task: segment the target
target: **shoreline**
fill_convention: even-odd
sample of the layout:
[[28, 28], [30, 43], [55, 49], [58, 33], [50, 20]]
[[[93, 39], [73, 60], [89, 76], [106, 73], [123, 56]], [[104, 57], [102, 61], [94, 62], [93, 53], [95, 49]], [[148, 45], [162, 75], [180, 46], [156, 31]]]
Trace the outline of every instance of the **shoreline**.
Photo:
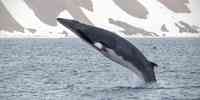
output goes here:
[[[0, 39], [79, 39], [79, 37], [0, 37]], [[183, 36], [179, 37], [173, 37], [169, 36], [171, 37], [124, 37], [122, 38], [129, 39], [135, 39], [133, 38], [137, 39], [141, 39], [139, 38], [144, 39], [158, 39], [173, 38], [178, 38], [176, 39], [183, 38], [181, 39], [186, 38], [184, 39], [191, 38], [200, 38], [200, 36], [196, 36], [184, 37]]]

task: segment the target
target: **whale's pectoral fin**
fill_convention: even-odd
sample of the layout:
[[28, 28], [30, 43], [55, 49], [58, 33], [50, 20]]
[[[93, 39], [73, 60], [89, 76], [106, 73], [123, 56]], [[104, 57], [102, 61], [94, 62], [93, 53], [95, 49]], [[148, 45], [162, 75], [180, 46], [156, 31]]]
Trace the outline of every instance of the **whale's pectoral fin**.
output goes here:
[[106, 47], [107, 49], [107, 45], [103, 42], [100, 41], [96, 42], [95, 41], [94, 45], [98, 50], [102, 51], [107, 52]]
[[154, 67], [158, 67], [158, 65], [156, 63], [149, 61], [150, 65], [154, 68]]
[[94, 45], [95, 47], [101, 50], [103, 47], [102, 43], [98, 42], [95, 42]]

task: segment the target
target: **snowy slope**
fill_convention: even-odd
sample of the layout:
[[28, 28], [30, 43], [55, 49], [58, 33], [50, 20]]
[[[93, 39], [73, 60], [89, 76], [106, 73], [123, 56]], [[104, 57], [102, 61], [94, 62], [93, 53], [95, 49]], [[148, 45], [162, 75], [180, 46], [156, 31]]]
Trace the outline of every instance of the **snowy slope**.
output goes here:
[[1, 12], [0, 13], [0, 37], [64, 37], [66, 36], [71, 37], [75, 37], [73, 33], [66, 29], [56, 22], [56, 17], [61, 17], [79, 20], [79, 21], [113, 31], [122, 36], [127, 37], [169, 37], [171, 36], [176, 37], [195, 36], [200, 36], [200, 20], [197, 18], [200, 18], [199, 8], [200, 2], [199, 0], [122, 0], [59, 0], [54, 1], [44, 0], [1, 0], [0, 3]]

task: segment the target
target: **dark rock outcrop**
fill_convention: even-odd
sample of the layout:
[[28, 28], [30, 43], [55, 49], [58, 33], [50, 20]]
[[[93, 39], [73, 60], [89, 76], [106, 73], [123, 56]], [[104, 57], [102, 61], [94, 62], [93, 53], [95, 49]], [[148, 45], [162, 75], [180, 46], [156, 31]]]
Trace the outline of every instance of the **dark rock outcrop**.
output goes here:
[[43, 22], [47, 24], [52, 26], [56, 26], [57, 25], [55, 17], [56, 18], [62, 11], [66, 10], [77, 20], [90, 24], [92, 23], [90, 21], [83, 12], [80, 7], [82, 7], [88, 10], [93, 11], [93, 6], [91, 1], [89, 0], [24, 0], [28, 6], [32, 9], [38, 18]]
[[28, 29], [31, 33], [35, 33], [36, 31], [36, 29], [28, 28]]
[[23, 32], [24, 30], [24, 29], [21, 25], [16, 22], [16, 21], [4, 6], [0, 0], [0, 21], [1, 19], [0, 26], [0, 30], [3, 30], [11, 32], [16, 31]]
[[169, 32], [169, 31], [164, 23], [161, 27], [161, 31], [164, 32]]
[[176, 13], [190, 13], [191, 12], [189, 8], [188, 9], [187, 5], [189, 2], [189, 0], [157, 0], [160, 2], [167, 7], [167, 8]]
[[181, 21], [177, 22], [179, 23], [175, 23], [175, 26], [178, 27], [180, 33], [186, 32], [187, 34], [187, 32], [190, 33], [199, 33], [198, 28], [194, 28], [196, 27], [190, 25], [185, 22]]
[[146, 8], [139, 2], [137, 1], [139, 0], [113, 0], [117, 5], [127, 13], [132, 16], [135, 17], [146, 19], [148, 14], [148, 12]]
[[153, 32], [149, 32], [143, 29], [136, 27], [133, 26], [121, 21], [114, 20], [110, 18], [109, 21], [109, 23], [116, 25], [123, 28], [125, 30], [121, 32], [125, 33], [127, 35], [131, 35], [136, 34], [134, 35], [139, 34], [140, 34], [144, 36], [159, 36], [157, 34]]

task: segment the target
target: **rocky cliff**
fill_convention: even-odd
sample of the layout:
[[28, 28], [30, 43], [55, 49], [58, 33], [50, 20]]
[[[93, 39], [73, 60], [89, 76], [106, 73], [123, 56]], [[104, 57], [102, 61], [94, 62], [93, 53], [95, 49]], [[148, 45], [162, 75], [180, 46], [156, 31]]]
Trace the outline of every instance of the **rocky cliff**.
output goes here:
[[129, 36], [127, 37], [135, 36], [139, 36], [141, 37], [146, 36], [150, 37], [183, 36], [199, 36], [200, 30], [200, 15], [199, 11], [200, 7], [200, 0], [0, 0], [0, 37], [3, 37], [4, 33], [13, 34], [16, 32], [23, 34], [40, 34], [44, 34], [55, 35], [62, 34], [61, 37], [64, 36], [63, 33], [70, 37], [72, 33], [68, 32], [64, 32], [64, 30], [56, 21], [56, 17], [71, 18], [89, 24], [104, 28], [115, 32], [123, 36]]

